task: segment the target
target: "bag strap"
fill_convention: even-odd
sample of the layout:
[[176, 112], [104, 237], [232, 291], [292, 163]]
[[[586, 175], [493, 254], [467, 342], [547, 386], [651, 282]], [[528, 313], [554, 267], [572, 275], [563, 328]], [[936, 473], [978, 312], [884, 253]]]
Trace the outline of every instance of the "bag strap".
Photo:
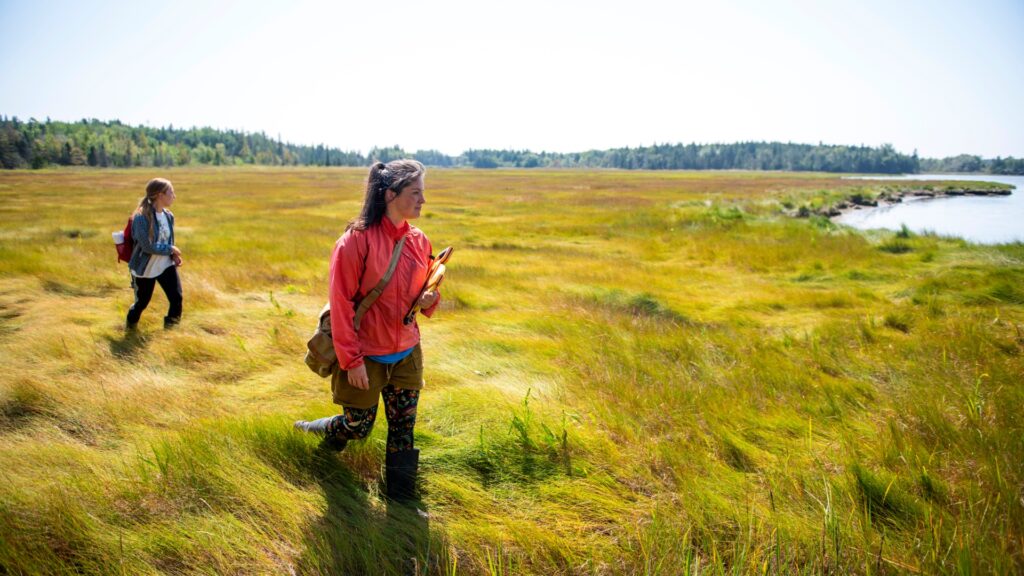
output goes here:
[[353, 323], [354, 330], [358, 331], [360, 326], [361, 320], [367, 311], [380, 296], [389, 282], [397, 266], [406, 238], [403, 236], [395, 246], [388, 268], [385, 274], [378, 284], [360, 301], [356, 311]]

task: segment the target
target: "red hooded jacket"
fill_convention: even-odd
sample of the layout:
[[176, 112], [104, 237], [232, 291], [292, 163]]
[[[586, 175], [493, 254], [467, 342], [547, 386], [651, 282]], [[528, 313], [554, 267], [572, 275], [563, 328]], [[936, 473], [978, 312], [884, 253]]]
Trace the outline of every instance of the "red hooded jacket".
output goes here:
[[[331, 324], [334, 346], [341, 368], [348, 370], [363, 365], [363, 355], [387, 355], [408, 349], [416, 345], [421, 339], [416, 321], [404, 326], [403, 319], [417, 298], [425, 282], [432, 255], [431, 243], [421, 231], [407, 222], [398, 228], [385, 216], [381, 222], [362, 231], [352, 229], [345, 232], [337, 242], [332, 255], [330, 269], [330, 288]], [[355, 302], [370, 292], [379, 282], [387, 271], [395, 245], [404, 235], [406, 240], [398, 263], [390, 281], [378, 299], [367, 311], [362, 319], [358, 335], [354, 329]], [[440, 297], [431, 308], [422, 310], [428, 317], [434, 312]]]

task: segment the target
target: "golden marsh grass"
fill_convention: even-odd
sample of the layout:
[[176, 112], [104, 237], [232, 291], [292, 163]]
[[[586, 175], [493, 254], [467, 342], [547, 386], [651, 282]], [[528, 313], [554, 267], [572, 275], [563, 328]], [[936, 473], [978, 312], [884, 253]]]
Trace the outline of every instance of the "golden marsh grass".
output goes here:
[[411, 511], [386, 507], [379, 494], [385, 426], [339, 455], [319, 451], [315, 440], [290, 430], [293, 419], [330, 414], [329, 384], [307, 371], [300, 358], [325, 293], [328, 258], [334, 240], [361, 205], [363, 169], [165, 169], [178, 194], [176, 235], [184, 253], [185, 322], [169, 333], [158, 327], [166, 302], [158, 289], [135, 338], [121, 328], [131, 297], [126, 266], [116, 263], [109, 232], [121, 228], [152, 170], [1, 172], [0, 185], [0, 571], [13, 574], [371, 574], [417, 571], [431, 574], [1020, 573], [1024, 563], [1024, 246], [973, 246], [952, 238], [851, 232], [820, 219], [796, 220], [781, 216], [783, 202], [817, 204], [866, 187], [823, 174], [684, 172], [430, 170], [422, 227], [437, 247], [456, 246], [438, 315], [421, 323], [427, 364], [417, 432], [429, 525], [416, 530]]

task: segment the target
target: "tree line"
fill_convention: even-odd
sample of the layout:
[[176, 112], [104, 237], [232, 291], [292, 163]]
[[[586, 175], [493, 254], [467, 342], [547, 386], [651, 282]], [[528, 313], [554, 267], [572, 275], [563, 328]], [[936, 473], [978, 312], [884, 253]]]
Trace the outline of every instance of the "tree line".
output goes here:
[[161, 128], [125, 125], [118, 121], [82, 120], [78, 122], [40, 121], [33, 119], [26, 121], [0, 116], [0, 164], [5, 168], [41, 168], [54, 165], [109, 167], [258, 164], [263, 165], [326, 165], [357, 166], [365, 164], [365, 158], [360, 154], [323, 146], [293, 145], [260, 133], [204, 128], [177, 129], [172, 126]]
[[1003, 157], [997, 157], [993, 159], [984, 159], [976, 155], [961, 155], [939, 159], [922, 159], [920, 168], [921, 172], [932, 173], [978, 173], [1004, 175], [1024, 175], [1024, 158]]
[[208, 128], [156, 128], [90, 119], [73, 122], [26, 120], [0, 116], [0, 166], [6, 169], [69, 166], [112, 167], [206, 165], [246, 165], [367, 166], [371, 161], [413, 157], [430, 166], [490, 168], [507, 167], [530, 168], [559, 167], [563, 168], [664, 169], [731, 169], [870, 173], [973, 172], [1000, 174], [1024, 174], [1024, 159], [1005, 158], [987, 159], [965, 155], [942, 159], [924, 159], [896, 151], [890, 144], [877, 147], [769, 142], [746, 142], [726, 144], [669, 144], [569, 153], [534, 152], [527, 150], [468, 150], [455, 157], [433, 150], [404, 151], [397, 146], [371, 149], [367, 154], [320, 145], [297, 145], [260, 133]]

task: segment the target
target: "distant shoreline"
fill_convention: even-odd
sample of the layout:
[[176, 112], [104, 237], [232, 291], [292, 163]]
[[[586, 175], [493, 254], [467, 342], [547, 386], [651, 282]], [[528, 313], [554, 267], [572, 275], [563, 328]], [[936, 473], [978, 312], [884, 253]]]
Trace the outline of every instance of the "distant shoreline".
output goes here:
[[862, 210], [866, 208], [875, 208], [895, 205], [903, 202], [905, 198], [918, 199], [955, 197], [960, 196], [1008, 196], [1012, 194], [1013, 187], [1006, 184], [1007, 188], [949, 188], [941, 190], [918, 188], [895, 191], [884, 191], [873, 199], [866, 198], [856, 194], [831, 206], [823, 209], [818, 213], [831, 219], [839, 217], [847, 213]]

